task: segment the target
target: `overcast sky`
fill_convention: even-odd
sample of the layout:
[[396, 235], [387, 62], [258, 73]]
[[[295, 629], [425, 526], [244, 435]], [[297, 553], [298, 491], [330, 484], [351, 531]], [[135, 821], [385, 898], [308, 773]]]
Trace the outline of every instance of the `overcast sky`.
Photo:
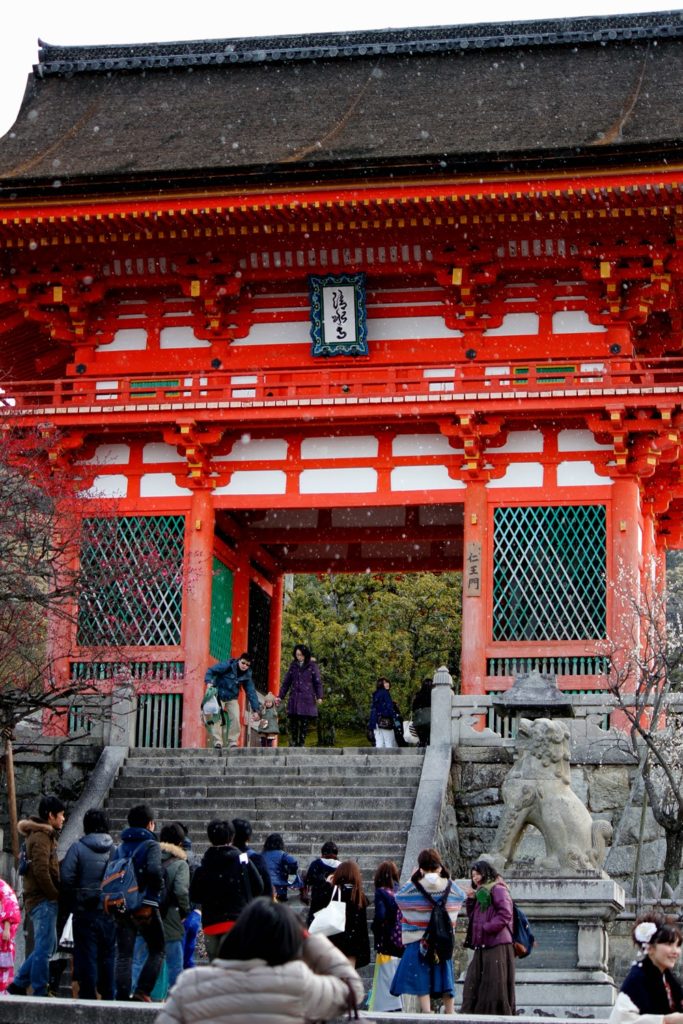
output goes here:
[[409, 3], [398, 0], [236, 0], [115, 0], [111, 4], [92, 0], [4, 0], [7, 7], [0, 32], [0, 136], [13, 125], [32, 64], [37, 60], [37, 38], [53, 44], [96, 44], [288, 34], [377, 28], [456, 24], [670, 10], [676, 4], [654, 0], [516, 0], [476, 0], [472, 3], [421, 0]]

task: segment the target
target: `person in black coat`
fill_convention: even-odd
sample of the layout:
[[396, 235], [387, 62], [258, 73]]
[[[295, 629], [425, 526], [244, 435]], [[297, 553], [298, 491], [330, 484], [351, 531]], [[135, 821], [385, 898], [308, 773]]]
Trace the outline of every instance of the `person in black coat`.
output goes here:
[[370, 961], [370, 948], [367, 917], [367, 898], [363, 891], [360, 870], [355, 861], [346, 861], [341, 863], [326, 883], [328, 897], [324, 905], [329, 903], [336, 886], [339, 890], [342, 902], [346, 903], [346, 920], [344, 932], [330, 936], [330, 941], [344, 953], [355, 968], [365, 967]]
[[306, 923], [309, 927], [316, 912], [326, 906], [329, 901], [330, 891], [326, 881], [340, 865], [337, 844], [332, 841], [326, 841], [321, 848], [321, 856], [312, 861], [307, 870], [304, 877], [304, 889], [302, 893], [302, 901], [309, 904]]
[[190, 899], [202, 907], [202, 922], [207, 952], [211, 959], [216, 959], [222, 940], [231, 929], [243, 908], [255, 898], [262, 895], [264, 887], [260, 874], [245, 852], [233, 846], [234, 830], [232, 822], [215, 819], [208, 824], [207, 833], [211, 845], [207, 850], [200, 865], [196, 870], [190, 884]]
[[100, 885], [114, 847], [109, 820], [105, 812], [100, 809], [89, 809], [83, 816], [84, 835], [69, 847], [60, 867], [61, 891], [69, 912], [73, 913], [73, 951], [74, 977], [79, 983], [79, 998], [91, 1000], [97, 998], [98, 993], [103, 1000], [114, 999], [114, 981], [116, 942], [116, 923], [101, 907]]
[[369, 723], [369, 729], [374, 735], [375, 746], [379, 748], [394, 748], [398, 746], [394, 730], [395, 722], [398, 715], [398, 710], [390, 695], [391, 683], [386, 677], [380, 677], [377, 681], [376, 688], [372, 700]]
[[681, 931], [675, 925], [667, 923], [665, 919], [653, 915], [654, 919], [637, 922], [633, 932], [634, 941], [642, 950], [643, 958], [633, 965], [620, 990], [609, 1019], [610, 1024], [683, 1024], [683, 989], [672, 971], [680, 958], [683, 939]]

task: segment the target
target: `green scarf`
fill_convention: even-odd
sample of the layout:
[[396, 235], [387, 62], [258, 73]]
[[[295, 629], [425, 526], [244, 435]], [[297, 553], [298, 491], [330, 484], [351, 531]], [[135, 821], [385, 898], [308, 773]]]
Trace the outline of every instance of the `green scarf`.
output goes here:
[[479, 886], [475, 894], [475, 898], [481, 909], [484, 910], [488, 909], [491, 905], [492, 901], [491, 891], [496, 882], [496, 880]]

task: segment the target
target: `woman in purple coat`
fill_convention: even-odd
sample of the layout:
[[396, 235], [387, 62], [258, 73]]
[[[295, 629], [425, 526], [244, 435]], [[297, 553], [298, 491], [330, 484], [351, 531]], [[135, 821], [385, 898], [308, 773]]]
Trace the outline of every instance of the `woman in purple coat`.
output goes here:
[[292, 662], [284, 678], [277, 701], [283, 700], [289, 694], [287, 709], [289, 723], [290, 745], [294, 747], [301, 747], [305, 745], [309, 723], [318, 717], [318, 707], [322, 702], [322, 685], [317, 665], [311, 658], [310, 650], [304, 645], [298, 643], [294, 648]]
[[515, 988], [515, 966], [512, 930], [513, 926], [513, 902], [506, 884], [489, 861], [480, 860], [471, 865], [472, 888], [467, 892], [466, 906], [469, 922], [465, 944], [475, 952], [466, 974], [461, 1012], [490, 1015], [516, 1015]]

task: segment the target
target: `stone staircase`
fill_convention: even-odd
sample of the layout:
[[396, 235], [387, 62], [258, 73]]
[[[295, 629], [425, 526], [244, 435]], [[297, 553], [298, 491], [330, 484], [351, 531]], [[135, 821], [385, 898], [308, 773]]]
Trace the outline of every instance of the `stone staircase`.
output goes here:
[[179, 820], [188, 826], [195, 850], [201, 854], [207, 846], [206, 825], [212, 817], [246, 817], [253, 823], [253, 847], [259, 851], [267, 834], [282, 832], [287, 850], [299, 860], [300, 870], [305, 870], [326, 839], [337, 842], [340, 859], [356, 859], [362, 871], [367, 894], [372, 895], [372, 876], [380, 860], [393, 859], [401, 869], [422, 766], [423, 751], [414, 749], [378, 750], [371, 748], [289, 748], [270, 749], [250, 748], [231, 750], [131, 750], [106, 802], [114, 833], [125, 827], [127, 810], [136, 803], [149, 803], [156, 815], [157, 830], [168, 821]]

